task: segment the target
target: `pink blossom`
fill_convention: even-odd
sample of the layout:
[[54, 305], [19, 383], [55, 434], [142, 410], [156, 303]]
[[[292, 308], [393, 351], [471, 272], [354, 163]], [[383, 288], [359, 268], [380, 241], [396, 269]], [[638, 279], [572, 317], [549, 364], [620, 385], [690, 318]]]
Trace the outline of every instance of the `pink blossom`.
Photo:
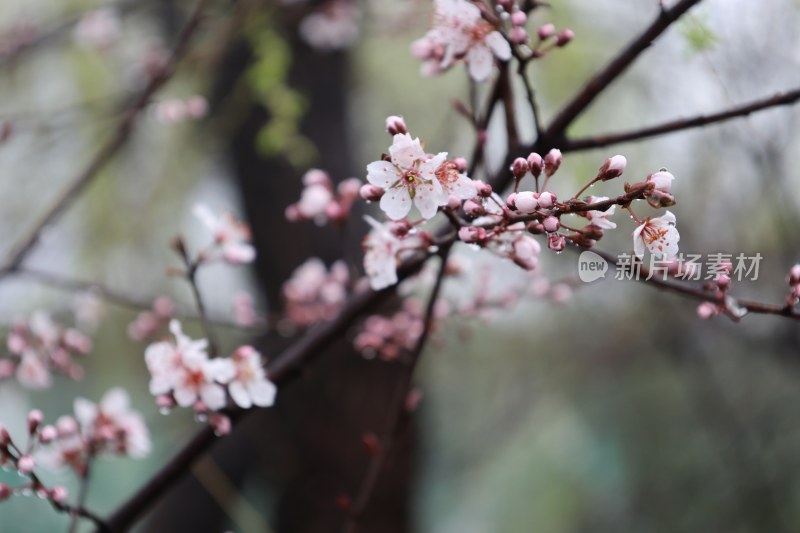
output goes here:
[[479, 8], [467, 0], [436, 0], [433, 26], [426, 36], [412, 44], [412, 53], [424, 61], [422, 69], [423, 74], [435, 74], [449, 68], [458, 60], [462, 60], [467, 64], [470, 75], [475, 81], [484, 81], [491, 73], [495, 58], [505, 61], [511, 59], [511, 47], [502, 35], [489, 23], [483, 19]]
[[330, 320], [336, 315], [344, 303], [347, 296], [347, 287], [350, 277], [347, 267], [344, 262], [338, 261], [331, 265], [330, 272], [319, 258], [311, 258], [304, 263], [294, 271], [290, 279], [284, 283], [282, 290], [286, 305], [285, 312], [287, 319], [296, 325], [303, 327], [310, 325], [322, 320]]
[[124, 389], [117, 387], [106, 392], [98, 405], [83, 398], [76, 399], [74, 403], [75, 416], [81, 427], [83, 436], [93, 443], [95, 451], [106, 451], [110, 453], [124, 454], [134, 458], [145, 457], [150, 451], [151, 445], [149, 432], [141, 415], [130, 408], [130, 400], [128, 394]]
[[380, 207], [390, 219], [399, 220], [407, 216], [413, 203], [418, 209], [423, 218], [430, 219], [436, 214], [438, 206], [447, 204], [447, 196], [437, 175], [439, 169], [445, 162], [447, 153], [440, 153], [430, 159], [422, 148], [419, 139], [412, 139], [409, 134], [398, 134], [393, 137], [393, 143], [389, 150], [391, 161], [375, 161], [367, 166], [367, 181], [386, 190], [380, 201]]
[[194, 213], [213, 235], [215, 248], [217, 246], [224, 261], [234, 264], [249, 263], [255, 259], [256, 251], [250, 243], [250, 230], [248, 226], [239, 220], [231, 213], [225, 212], [218, 216], [211, 211], [208, 207], [202, 204], [197, 204], [194, 208]]
[[277, 388], [266, 376], [263, 368], [261, 355], [253, 348], [249, 346], [242, 346], [231, 356], [235, 369], [235, 375], [228, 385], [228, 390], [235, 403], [242, 408], [249, 408], [253, 405], [261, 407], [268, 407], [273, 405]]
[[643, 257], [646, 246], [654, 256], [660, 258], [669, 259], [675, 257], [678, 252], [678, 244], [680, 236], [675, 226], [676, 222], [676, 217], [670, 211], [666, 211], [665, 215], [655, 218], [647, 219], [633, 231], [634, 250], [635, 254], [639, 259]]
[[[615, 229], [617, 224], [607, 218], [615, 213], [616, 205], [611, 205], [606, 211], [592, 210], [586, 212], [585, 215], [592, 225], [602, 229]], [[587, 203], [592, 204], [609, 200], [609, 197], [600, 197], [590, 196]]]
[[398, 280], [397, 273], [398, 254], [400, 250], [401, 240], [390, 231], [387, 223], [381, 224], [370, 217], [364, 217], [373, 228], [362, 243], [365, 251], [364, 262], [364, 267], [372, 288], [377, 291], [396, 284]]

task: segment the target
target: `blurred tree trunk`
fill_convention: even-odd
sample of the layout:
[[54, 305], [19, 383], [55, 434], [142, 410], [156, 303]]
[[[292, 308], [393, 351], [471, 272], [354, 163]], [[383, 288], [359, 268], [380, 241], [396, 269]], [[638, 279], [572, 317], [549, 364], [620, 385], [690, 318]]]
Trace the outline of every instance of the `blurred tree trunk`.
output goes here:
[[[280, 392], [275, 408], [251, 414], [233, 434], [220, 440], [211, 456], [236, 487], [246, 486], [249, 501], [278, 532], [295, 533], [341, 531], [346, 515], [336, 502], [343, 495], [354, 497], [369, 460], [360, 440], [364, 432], [381, 430], [399, 368], [385, 363], [364, 360], [345, 339], [329, 347], [330, 352], [316, 361], [301, 378]], [[320, 256], [328, 263], [360, 248], [360, 238], [354, 230], [348, 242], [332, 228], [317, 228], [312, 223], [290, 224], [284, 218], [284, 208], [300, 197], [302, 169], [293, 168], [283, 157], [264, 158], [256, 151], [256, 136], [268, 117], [264, 109], [251, 100], [243, 113], [238, 101], [240, 119], [229, 136], [228, 153], [259, 253], [254, 272], [272, 311], [281, 309], [280, 286], [307, 257]], [[320, 53], [293, 39], [291, 45], [293, 56], [290, 87], [304, 94], [310, 105], [302, 121], [301, 131], [319, 149], [318, 165], [329, 172], [334, 180], [363, 175], [363, 169], [352, 162], [347, 124], [348, 58], [346, 53]], [[416, 436], [413, 426], [396, 448], [361, 521], [360, 531], [375, 533], [398, 533], [410, 530], [410, 496], [413, 474], [413, 445]], [[193, 475], [188, 477], [158, 505], [145, 529], [149, 531], [222, 531], [226, 526], [242, 532], [244, 524], [229, 523], [218, 505]], [[249, 48], [242, 41], [230, 49], [219, 75], [212, 107], [217, 108], [229, 97], [251, 60]], [[259, 344], [267, 356], [276, 356], [288, 340], [273, 337]]]

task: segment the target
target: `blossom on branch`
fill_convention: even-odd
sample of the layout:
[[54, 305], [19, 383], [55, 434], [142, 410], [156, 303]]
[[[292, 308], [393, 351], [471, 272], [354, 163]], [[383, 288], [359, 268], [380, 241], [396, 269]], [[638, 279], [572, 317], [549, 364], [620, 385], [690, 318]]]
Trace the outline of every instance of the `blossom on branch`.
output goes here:
[[233, 264], [251, 263], [255, 258], [256, 252], [254, 248], [249, 242], [251, 237], [249, 226], [235, 217], [232, 213], [227, 212], [217, 215], [206, 206], [198, 203], [194, 208], [193, 212], [213, 235], [214, 242], [209, 254], [219, 253], [224, 260]]
[[424, 37], [414, 42], [411, 47], [412, 54], [423, 61], [422, 70], [423, 75], [435, 75], [449, 68], [459, 60], [463, 60], [467, 65], [470, 76], [476, 81], [482, 81], [490, 76], [495, 59], [506, 61], [510, 60], [512, 55], [511, 47], [502, 34], [495, 29], [493, 25], [484, 19], [479, 8], [474, 4], [466, 0], [436, 0], [432, 27]]
[[660, 259], [670, 259], [676, 256], [678, 252], [678, 243], [680, 239], [679, 233], [675, 226], [677, 217], [668, 210], [663, 216], [655, 218], [647, 218], [633, 231], [634, 251], [636, 256], [641, 259], [644, 254], [645, 247], [650, 250], [651, 254]]
[[381, 224], [370, 217], [364, 218], [372, 227], [372, 231], [364, 238], [363, 247], [365, 251], [364, 264], [365, 270], [373, 290], [380, 290], [398, 283], [397, 266], [402, 255], [419, 250], [428, 243], [425, 235], [414, 232], [407, 224], [389, 222]]

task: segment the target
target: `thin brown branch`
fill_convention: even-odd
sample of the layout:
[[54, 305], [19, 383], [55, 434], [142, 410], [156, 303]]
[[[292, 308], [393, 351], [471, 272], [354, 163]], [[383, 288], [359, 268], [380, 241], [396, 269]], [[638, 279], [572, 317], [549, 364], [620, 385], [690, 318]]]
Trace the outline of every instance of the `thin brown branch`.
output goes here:
[[653, 137], [685, 130], [719, 123], [732, 119], [747, 116], [755, 112], [775, 107], [794, 104], [800, 101], [800, 88], [786, 92], [780, 93], [717, 113], [670, 121], [661, 124], [625, 132], [608, 134], [578, 139], [569, 139], [561, 145], [562, 151], [575, 151], [609, 146], [626, 142], [638, 141]]
[[583, 88], [555, 117], [548, 128], [546, 135], [553, 139], [557, 139], [563, 136], [568, 128], [580, 114], [588, 108], [594, 100], [630, 66], [659, 36], [686, 12], [702, 0], [681, 0], [669, 9], [661, 10], [656, 20], [636, 38], [605, 67], [588, 81]]
[[432, 328], [436, 304], [440, 294], [447, 267], [447, 260], [452, 245], [448, 245], [440, 250], [441, 262], [436, 279], [428, 300], [423, 320], [423, 329], [397, 383], [395, 391], [388, 409], [384, 428], [377, 447], [372, 454], [368, 467], [357, 492], [344, 529], [345, 533], [355, 533], [358, 528], [358, 521], [367, 508], [371, 499], [380, 476], [398, 439], [404, 418], [408, 413], [406, 406], [406, 400], [411, 389], [413, 375]]
[[[663, 290], [676, 293], [696, 300], [710, 302], [716, 304], [724, 305], [725, 301], [702, 288], [688, 282], [670, 278], [664, 279], [655, 275], [651, 276], [648, 268], [644, 265], [639, 265], [639, 273], [636, 280], [656, 287]], [[796, 320], [800, 320], [800, 311], [795, 307], [788, 306], [784, 304], [774, 304], [741, 299], [734, 299], [735, 304], [739, 307], [755, 314], [765, 314], [782, 316]], [[592, 248], [592, 251], [607, 261], [610, 265], [620, 267], [616, 257], [609, 253]]]
[[128, 107], [108, 141], [104, 144], [83, 170], [71, 180], [69, 184], [59, 195], [55, 201], [43, 214], [23, 238], [13, 247], [5, 266], [0, 271], [0, 276], [18, 268], [37, 243], [43, 229], [52, 223], [67, 207], [73, 203], [126, 142], [132, 131], [136, 120], [158, 90], [162, 88], [175, 72], [177, 63], [185, 53], [192, 37], [200, 25], [209, 0], [199, 0], [196, 8], [179, 36], [167, 65], [157, 74], [152, 77], [144, 88]]

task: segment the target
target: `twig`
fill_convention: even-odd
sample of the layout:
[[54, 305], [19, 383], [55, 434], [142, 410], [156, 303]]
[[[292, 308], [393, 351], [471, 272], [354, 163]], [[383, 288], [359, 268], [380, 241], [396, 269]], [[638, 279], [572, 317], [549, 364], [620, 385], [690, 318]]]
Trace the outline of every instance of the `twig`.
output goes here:
[[551, 123], [546, 133], [552, 140], [562, 136], [570, 124], [614, 81], [674, 22], [701, 0], [681, 0], [671, 8], [660, 11], [655, 21], [636, 38], [605, 67], [586, 83], [582, 90], [558, 113]]
[[184, 243], [182, 239], [178, 236], [173, 243], [173, 248], [183, 261], [186, 270], [182, 273], [189, 284], [193, 295], [202, 326], [209, 344], [209, 352], [212, 357], [219, 355], [218, 347], [219, 347], [214, 330], [211, 326], [206, 307], [197, 280], [197, 275], [200, 267], [203, 263], [201, 258], [194, 260], [191, 259]]
[[697, 116], [690, 118], [674, 120], [657, 125], [620, 133], [615, 133], [577, 139], [569, 139], [560, 145], [563, 151], [575, 151], [602, 147], [627, 142], [643, 140], [652, 137], [717, 123], [736, 118], [747, 116], [754, 112], [774, 107], [794, 104], [800, 101], [800, 88], [784, 93], [780, 93], [714, 114]]
[[93, 454], [91, 449], [86, 461], [85, 470], [81, 473], [79, 491], [75, 506], [71, 514], [71, 521], [68, 533], [76, 533], [80, 520], [80, 516], [76, 510], [84, 508], [85, 503], [88, 493], [90, 474], [90, 465], [93, 458]]
[[124, 144], [132, 131], [135, 120], [148, 104], [151, 98], [174, 74], [178, 60], [183, 56], [193, 35], [199, 26], [204, 12], [209, 0], [199, 0], [196, 8], [178, 38], [168, 64], [157, 74], [152, 77], [146, 86], [134, 100], [122, 117], [110, 139], [99, 150], [82, 172], [78, 174], [50, 207], [41, 215], [39, 219], [24, 237], [14, 246], [5, 266], [0, 271], [0, 275], [16, 270], [35, 246], [43, 229], [53, 222], [84, 190]]
[[441, 262], [433, 288], [430, 294], [424, 316], [423, 329], [399, 379], [387, 413], [386, 425], [381, 435], [377, 448], [372, 454], [370, 462], [357, 493], [344, 528], [345, 533], [355, 533], [358, 526], [358, 521], [365, 511], [371, 499], [381, 473], [395, 445], [402, 426], [403, 416], [407, 415], [406, 402], [411, 387], [413, 375], [432, 328], [436, 304], [447, 269], [447, 260], [451, 247], [450, 245], [440, 250]]

